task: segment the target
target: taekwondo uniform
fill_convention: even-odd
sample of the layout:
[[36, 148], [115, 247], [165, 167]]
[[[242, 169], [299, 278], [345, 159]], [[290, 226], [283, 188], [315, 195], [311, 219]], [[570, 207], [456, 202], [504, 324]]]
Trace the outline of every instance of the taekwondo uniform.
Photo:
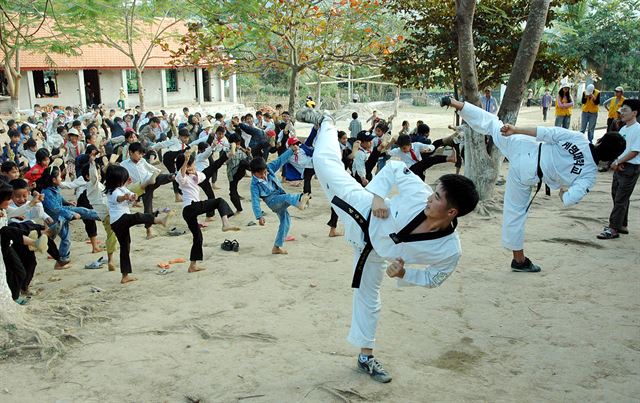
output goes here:
[[532, 187], [544, 183], [554, 190], [564, 187], [568, 188], [562, 199], [565, 207], [578, 203], [595, 183], [597, 168], [591, 153], [588, 140], [580, 133], [557, 127], [537, 127], [536, 138], [525, 135], [503, 136], [500, 131], [504, 124], [495, 116], [469, 103], [465, 103], [459, 114], [474, 131], [490, 135], [498, 149], [508, 158], [510, 165], [508, 173], [504, 200], [502, 234], [502, 243], [505, 248], [512, 250], [522, 250], [524, 243], [524, 229]]
[[[346, 172], [342, 163], [336, 127], [326, 118], [322, 123], [314, 148], [315, 170], [320, 183], [345, 227], [345, 238], [354, 248], [354, 285], [353, 306], [351, 327], [348, 339], [354, 346], [373, 349], [377, 324], [381, 307], [380, 288], [386, 266], [385, 259], [404, 258], [406, 272], [404, 278], [397, 281], [399, 286], [418, 285], [428, 287], [438, 287], [455, 269], [461, 254], [461, 246], [454, 224], [445, 231], [421, 234], [409, 233], [427, 218], [424, 213], [428, 198], [432, 193], [432, 189], [418, 178], [401, 161], [389, 161], [365, 189]], [[394, 185], [399, 189], [399, 195], [384, 201], [390, 210], [389, 218], [384, 219], [369, 217], [374, 194], [384, 198], [389, 195]], [[416, 264], [420, 269], [408, 267]]]

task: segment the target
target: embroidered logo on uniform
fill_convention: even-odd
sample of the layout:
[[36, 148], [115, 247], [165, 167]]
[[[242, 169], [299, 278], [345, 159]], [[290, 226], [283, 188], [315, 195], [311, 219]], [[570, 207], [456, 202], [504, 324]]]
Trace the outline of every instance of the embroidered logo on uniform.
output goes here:
[[348, 210], [350, 214], [353, 214], [354, 210], [351, 208], [348, 209]]
[[405, 175], [406, 174], [410, 174], [412, 172], [407, 168], [405, 167], [403, 171]]
[[433, 278], [432, 280], [435, 284], [439, 285], [448, 277], [448, 273], [447, 273], [443, 271], [439, 271]]

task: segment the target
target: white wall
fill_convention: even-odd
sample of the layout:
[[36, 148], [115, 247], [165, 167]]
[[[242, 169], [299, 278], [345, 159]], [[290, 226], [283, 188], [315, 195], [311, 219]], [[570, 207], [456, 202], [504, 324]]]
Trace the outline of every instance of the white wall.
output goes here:
[[[59, 96], [53, 98], [49, 97], [39, 98], [32, 96], [33, 104], [29, 100], [29, 90], [27, 76], [30, 72], [25, 71], [21, 79], [20, 98], [20, 109], [27, 109], [32, 108], [34, 103], [45, 105], [50, 104], [64, 106], [81, 106], [78, 84], [78, 71], [58, 71], [57, 81]], [[170, 107], [197, 103], [195, 69], [179, 69], [177, 74], [178, 82], [178, 92], [167, 92], [167, 101]], [[119, 91], [122, 86], [122, 70], [99, 70], [99, 78], [102, 103], [108, 108], [116, 108], [119, 97]], [[156, 108], [162, 104], [161, 91], [161, 72], [157, 69], [149, 69], [143, 72], [143, 84], [145, 88], [145, 102], [148, 106]], [[210, 75], [210, 95], [213, 102], [219, 101], [219, 82], [216, 70], [211, 70]], [[128, 94], [127, 106], [132, 107], [139, 104], [138, 94]], [[225, 101], [229, 100], [227, 93]]]

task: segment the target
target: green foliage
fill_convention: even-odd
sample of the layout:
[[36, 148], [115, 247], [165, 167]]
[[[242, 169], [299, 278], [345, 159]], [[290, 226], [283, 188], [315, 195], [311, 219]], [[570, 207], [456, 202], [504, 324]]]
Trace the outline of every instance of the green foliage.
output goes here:
[[586, 62], [586, 67], [595, 69], [598, 74], [602, 78], [603, 88], [610, 89], [619, 85], [636, 87], [640, 81], [640, 66], [637, 61], [640, 57], [640, 18], [640, 0], [588, 0], [565, 8], [559, 12], [559, 21], [554, 30], [549, 34], [550, 40], [557, 44], [559, 50], [565, 54]]
[[[391, 6], [396, 12], [412, 16], [407, 25], [410, 35], [397, 50], [387, 56], [383, 72], [387, 78], [393, 80], [405, 87], [430, 88], [437, 86], [451, 87], [454, 83], [459, 82], [458, 54], [456, 28], [455, 2], [450, 0], [443, 1], [433, 0], [393, 0]], [[492, 86], [505, 82], [505, 78], [510, 72], [517, 53], [524, 26], [528, 15], [529, 2], [525, 0], [484, 0], [478, 2], [473, 24], [474, 42], [477, 60], [479, 87]], [[551, 43], [542, 43], [530, 78], [552, 81], [574, 68], [577, 61], [561, 56], [556, 46]], [[547, 25], [556, 17], [553, 7], [548, 14]], [[576, 1], [553, 0], [552, 6]]]

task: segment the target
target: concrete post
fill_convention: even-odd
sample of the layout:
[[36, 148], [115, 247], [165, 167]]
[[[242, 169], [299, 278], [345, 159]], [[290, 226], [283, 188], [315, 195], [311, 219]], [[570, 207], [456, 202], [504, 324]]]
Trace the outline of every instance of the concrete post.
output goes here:
[[83, 70], [79, 70], [77, 71], [78, 77], [78, 82], [79, 100], [79, 104], [82, 108], [86, 108], [87, 107], [86, 102], [86, 97], [85, 86]]
[[219, 78], [219, 98], [220, 102], [225, 102], [225, 80], [224, 80], [221, 78]]
[[233, 103], [237, 103], [237, 83], [236, 74], [234, 74], [230, 77], [229, 86], [229, 93], [230, 101]]
[[166, 70], [162, 68], [161, 73], [161, 103], [164, 108], [168, 107], [167, 89], [166, 78]]
[[[29, 99], [28, 98], [29, 104], [29, 108], [33, 108], [33, 104], [37, 103], [36, 99], [34, 80], [33, 75], [33, 71], [28, 71], [27, 74], [27, 83]], [[19, 109], [19, 105], [16, 105], [16, 109]]]
[[125, 93], [125, 104], [124, 108], [126, 109], [127, 108], [129, 104], [128, 99], [128, 95], [127, 76], [127, 70], [122, 69], [124, 70], [121, 70], [121, 87], [124, 89]]
[[203, 79], [203, 75], [202, 68], [197, 68], [196, 71], [196, 80], [198, 99], [198, 104], [203, 104], [204, 102], [204, 92]]

